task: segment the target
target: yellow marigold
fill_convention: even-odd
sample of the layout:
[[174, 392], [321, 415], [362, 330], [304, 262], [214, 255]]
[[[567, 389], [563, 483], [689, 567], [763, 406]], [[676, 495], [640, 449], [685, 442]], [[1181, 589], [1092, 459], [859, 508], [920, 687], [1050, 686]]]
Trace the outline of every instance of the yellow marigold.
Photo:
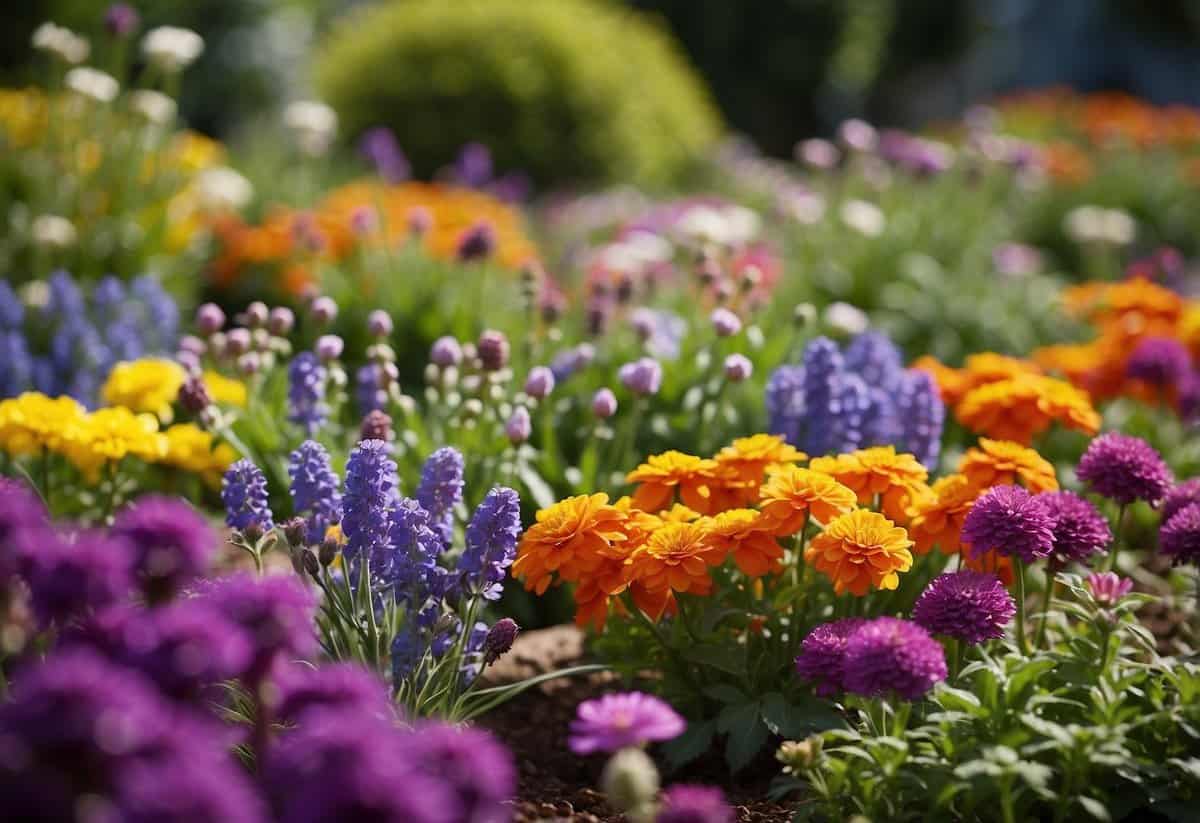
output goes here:
[[961, 529], [966, 516], [982, 490], [961, 474], [951, 474], [934, 481], [930, 494], [916, 498], [910, 510], [909, 536], [914, 540], [914, 549], [919, 556], [927, 553], [937, 544], [944, 554], [954, 554], [959, 552]]
[[1179, 337], [1190, 350], [1194, 359], [1200, 362], [1200, 301], [1190, 301], [1187, 306], [1181, 318], [1179, 325]]
[[665, 523], [653, 532], [643, 544], [635, 548], [626, 559], [625, 578], [627, 582], [638, 584], [649, 592], [662, 592], [667, 589], [679, 593], [708, 594], [712, 584], [708, 568], [723, 563], [726, 554], [715, 541], [706, 521], [698, 521], [691, 523]]
[[101, 390], [101, 396], [108, 405], [121, 406], [135, 412], [146, 412], [154, 414], [163, 422], [169, 422], [173, 416], [172, 404], [186, 379], [186, 372], [179, 364], [169, 360], [156, 358], [119, 362], [112, 368]]
[[38, 392], [27, 392], [16, 397], [0, 401], [0, 447], [13, 456], [31, 455], [46, 450], [60, 452], [79, 437], [86, 415], [84, 407], [71, 397], [63, 396], [52, 398]]
[[735, 439], [732, 444], [723, 448], [715, 457], [717, 464], [732, 474], [741, 486], [739, 494], [743, 502], [751, 503], [757, 499], [759, 490], [765, 476], [770, 470], [806, 460], [807, 455], [788, 444], [782, 436], [767, 434], [756, 434], [751, 436]]
[[855, 492], [828, 474], [795, 466], [789, 466], [772, 473], [760, 490], [760, 506], [765, 522], [776, 536], [787, 536], [795, 534], [803, 528], [810, 515], [822, 523], [827, 523], [837, 516], [853, 509], [856, 501]]
[[857, 596], [864, 596], [869, 588], [893, 590], [898, 587], [899, 573], [906, 572], [912, 567], [913, 557], [909, 547], [913, 545], [905, 530], [881, 514], [868, 510], [858, 509], [838, 517], [828, 524], [823, 532], [812, 539], [805, 549], [805, 560], [833, 581], [835, 592], [839, 595], [848, 591]]
[[849, 454], [818, 458], [809, 462], [812, 470], [830, 475], [855, 492], [859, 503], [868, 504], [879, 496], [883, 513], [896, 522], [907, 522], [907, 508], [913, 499], [927, 491], [926, 480], [928, 473], [924, 466], [910, 453], [897, 453], [893, 446], [878, 446], [859, 450]]
[[217, 487], [224, 472], [238, 458], [233, 449], [226, 443], [217, 444], [215, 448], [213, 435], [190, 422], [171, 426], [164, 432], [167, 443], [167, 453], [160, 463], [199, 475], [208, 486]]
[[1009, 485], [1018, 483], [1034, 494], [1058, 490], [1059, 486], [1053, 465], [1034, 450], [1014, 442], [981, 438], [977, 446], [966, 450], [959, 463], [958, 472], [968, 480], [972, 487], [979, 491], [998, 485]]
[[639, 484], [633, 496], [633, 505], [646, 512], [658, 512], [670, 505], [677, 489], [683, 505], [701, 514], [714, 514], [737, 504], [736, 478], [714, 460], [670, 450], [661, 454], [649, 456], [648, 460], [626, 476], [627, 482]]
[[1037, 375], [1022, 375], [1011, 379], [985, 384], [969, 392], [955, 408], [955, 414], [960, 423], [978, 434], [1028, 445], [1035, 435], [1045, 431], [1054, 421], [1092, 435], [1099, 430], [1100, 418], [1086, 393], [1064, 381]]
[[202, 376], [202, 380], [208, 391], [210, 396], [216, 403], [230, 405], [238, 407], [245, 407], [247, 400], [247, 389], [245, 384], [237, 379], [227, 377], [213, 370], [205, 370]]
[[733, 509], [721, 513], [706, 522], [713, 542], [721, 551], [722, 556], [732, 555], [739, 569], [749, 577], [761, 577], [769, 572], [778, 573], [782, 568], [781, 561], [785, 553], [774, 534], [771, 522], [759, 511], [752, 509]]
[[99, 409], [87, 415], [81, 427], [80, 436], [67, 446], [65, 454], [92, 483], [98, 479], [100, 468], [110, 462], [118, 462], [129, 455], [147, 462], [157, 462], [166, 456], [168, 448], [167, 439], [159, 430], [157, 417], [148, 413], [136, 414], [123, 405]]
[[518, 547], [518, 555], [512, 567], [513, 575], [524, 580], [526, 588], [540, 594], [544, 593], [556, 574], [562, 581], [579, 581], [600, 568], [608, 557], [621, 551], [619, 546], [626, 539], [625, 524], [628, 516], [610, 504], [606, 493], [569, 497], [537, 512], [536, 523], [525, 532]]

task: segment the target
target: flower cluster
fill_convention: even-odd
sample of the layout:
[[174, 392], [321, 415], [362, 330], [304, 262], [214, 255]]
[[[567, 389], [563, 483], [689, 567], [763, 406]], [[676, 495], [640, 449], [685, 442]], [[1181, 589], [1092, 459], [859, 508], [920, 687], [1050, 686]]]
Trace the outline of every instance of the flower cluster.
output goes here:
[[918, 700], [947, 675], [944, 651], [925, 629], [915, 623], [890, 617], [882, 617], [872, 620], [845, 620], [817, 627], [805, 638], [800, 656], [796, 660], [797, 670], [802, 677], [815, 683], [826, 693], [848, 692], [866, 697], [889, 695], [905, 700]]

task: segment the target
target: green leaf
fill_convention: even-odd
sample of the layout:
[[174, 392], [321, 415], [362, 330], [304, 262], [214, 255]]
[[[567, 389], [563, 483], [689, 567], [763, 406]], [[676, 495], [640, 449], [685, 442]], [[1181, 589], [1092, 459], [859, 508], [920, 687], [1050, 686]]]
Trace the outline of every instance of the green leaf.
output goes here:
[[1010, 677], [1006, 687], [1006, 697], [1010, 707], [1024, 704], [1026, 697], [1024, 693], [1040, 676], [1056, 667], [1056, 661], [1049, 659], [1036, 659], [1028, 662], [1023, 665]]
[[746, 723], [737, 725], [728, 734], [725, 754], [727, 764], [732, 772], [738, 772], [751, 762], [769, 738], [768, 728], [759, 720], [757, 704], [747, 704], [754, 708], [754, 716]]
[[741, 676], [745, 673], [743, 667], [738, 664], [737, 657], [732, 649], [722, 646], [707, 644], [687, 646], [682, 651], [684, 657], [689, 661], [721, 670], [728, 673]]
[[555, 504], [556, 498], [551, 488], [534, 468], [524, 460], [517, 460], [517, 473], [526, 489], [530, 494], [536, 504], [540, 508], [547, 508]]
[[934, 699], [944, 708], [948, 710], [965, 712], [973, 716], [982, 715], [980, 699], [971, 692], [942, 685], [935, 694]]
[[775, 734], [789, 738], [799, 738], [815, 732], [844, 726], [843, 718], [827, 702], [817, 699], [806, 699], [800, 702], [789, 703], [780, 692], [771, 692], [764, 696], [761, 708], [762, 717], [768, 728]]
[[758, 722], [759, 705], [756, 700], [735, 705], [726, 706], [719, 714], [717, 720], [717, 730], [723, 734], [728, 734], [740, 727], [744, 727]]
[[728, 704], [739, 704], [744, 703], [749, 699], [747, 695], [735, 686], [728, 684], [715, 684], [704, 688], [703, 693], [707, 696], [720, 702]]
[[1094, 798], [1082, 795], [1075, 798], [1081, 806], [1094, 818], [1107, 823], [1111, 820], [1111, 816], [1108, 811], [1104, 803]]
[[678, 737], [659, 746], [672, 769], [678, 769], [688, 764], [706, 752], [711, 745], [716, 729], [716, 723], [712, 720], [698, 723], [690, 723], [684, 733]]

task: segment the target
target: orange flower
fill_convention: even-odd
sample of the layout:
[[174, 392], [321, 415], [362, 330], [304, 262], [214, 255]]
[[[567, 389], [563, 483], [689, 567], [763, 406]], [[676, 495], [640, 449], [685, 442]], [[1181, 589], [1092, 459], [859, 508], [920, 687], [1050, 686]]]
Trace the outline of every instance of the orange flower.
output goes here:
[[918, 555], [925, 555], [937, 544], [944, 554], [950, 555], [959, 552], [961, 529], [966, 516], [981, 491], [962, 474], [952, 474], [938, 479], [933, 485], [930, 494], [918, 498], [910, 509], [911, 522], [908, 527], [909, 536], [914, 540], [914, 549]]
[[1100, 419], [1086, 393], [1063, 381], [1038, 375], [1028, 374], [979, 386], [967, 394], [955, 409], [956, 418], [966, 427], [982, 435], [1029, 445], [1033, 436], [1049, 428], [1050, 424], [1056, 421], [1068, 427], [1094, 434], [1099, 430]]
[[859, 450], [849, 454], [818, 458], [809, 462], [812, 470], [830, 475], [855, 492], [859, 504], [869, 504], [879, 495], [883, 513], [895, 521], [907, 522], [907, 508], [914, 499], [927, 492], [928, 488], [924, 483], [929, 473], [912, 454], [896, 452], [893, 446], [881, 446]]
[[913, 558], [910, 549], [912, 543], [904, 529], [882, 515], [872, 511], [859, 509], [837, 517], [823, 531], [813, 539], [805, 549], [805, 560], [833, 580], [835, 593], [840, 594], [848, 591], [857, 596], [864, 596], [869, 588], [893, 590], [898, 587], [898, 574], [911, 569]]
[[713, 514], [737, 504], [736, 480], [728, 471], [720, 467], [715, 460], [702, 458], [672, 450], [648, 458], [646, 462], [627, 475], [626, 482], [639, 484], [633, 498], [633, 505], [647, 512], [657, 512], [671, 505], [677, 487], [680, 499], [686, 506], [701, 514]]
[[944, 403], [951, 406], [957, 403], [969, 388], [967, 377], [957, 369], [945, 365], [931, 355], [925, 355], [913, 362], [910, 368], [927, 372], [931, 376], [938, 387], [940, 395]]
[[1011, 586], [1015, 579], [1011, 557], [1002, 555], [994, 550], [989, 550], [974, 557], [970, 551], [961, 551], [961, 557], [965, 568], [975, 571], [987, 572], [996, 574], [1006, 586]]
[[[691, 523], [666, 523], [652, 533], [644, 543], [634, 549], [625, 561], [625, 582], [638, 586], [650, 595], [661, 595], [666, 591], [704, 595], [711, 591], [712, 581], [707, 567], [722, 564], [726, 553], [714, 541], [706, 522], [699, 521]], [[653, 615], [656, 619], [662, 612]], [[665, 608], [665, 599], [661, 606]]]
[[743, 502], [751, 503], [757, 500], [759, 489], [767, 472], [774, 468], [807, 460], [807, 455], [788, 444], [781, 435], [757, 434], [753, 436], [735, 439], [730, 446], [724, 448], [714, 457], [719, 466], [731, 473], [740, 485], [740, 495]]
[[608, 495], [601, 493], [567, 498], [537, 512], [536, 523], [525, 532], [518, 547], [518, 555], [512, 567], [513, 575], [524, 580], [526, 588], [540, 594], [545, 592], [556, 574], [561, 581], [579, 581], [600, 570], [608, 559], [620, 558], [623, 553], [622, 541], [627, 537], [625, 530], [627, 515], [608, 503]]
[[760, 490], [761, 508], [764, 520], [775, 536], [787, 536], [795, 534], [803, 528], [810, 515], [822, 523], [828, 523], [837, 516], [854, 508], [856, 500], [854, 491], [827, 474], [795, 466], [789, 466], [771, 474]]
[[773, 533], [771, 524], [761, 512], [751, 509], [731, 509], [709, 519], [706, 524], [713, 542], [725, 555], [732, 554], [739, 569], [749, 577], [761, 577], [769, 572], [776, 573], [782, 570], [781, 561], [785, 553]]
[[702, 516], [697, 512], [680, 503], [676, 503], [671, 508], [656, 515], [661, 521], [668, 522], [691, 522], [698, 519]]
[[1014, 442], [981, 438], [977, 447], [969, 448], [961, 459], [957, 471], [966, 477], [973, 488], [979, 491], [998, 485], [1009, 485], [1018, 483], [1034, 494], [1058, 490], [1059, 486], [1053, 465], [1034, 450]]

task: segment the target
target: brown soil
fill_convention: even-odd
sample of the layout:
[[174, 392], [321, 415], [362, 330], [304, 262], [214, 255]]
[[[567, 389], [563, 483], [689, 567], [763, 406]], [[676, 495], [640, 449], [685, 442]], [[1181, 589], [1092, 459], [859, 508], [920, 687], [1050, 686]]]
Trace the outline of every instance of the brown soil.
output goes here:
[[[578, 702], [619, 687], [613, 675], [600, 674], [548, 682], [523, 694], [481, 718], [480, 725], [492, 731], [512, 749], [519, 771], [519, 784], [513, 819], [519, 823], [550, 820], [594, 823], [625, 820], [605, 804], [604, 797], [596, 788], [605, 760], [603, 755], [581, 757], [571, 754], [566, 746], [567, 730]], [[735, 781], [717, 753], [697, 761], [678, 774], [664, 775], [664, 783], [687, 782], [721, 786], [741, 823], [769, 823], [790, 820], [790, 808], [764, 800], [768, 784], [779, 768], [767, 754]], [[523, 633], [512, 651], [489, 673], [492, 680], [509, 681], [578, 663], [583, 656], [583, 635], [571, 626]]]

